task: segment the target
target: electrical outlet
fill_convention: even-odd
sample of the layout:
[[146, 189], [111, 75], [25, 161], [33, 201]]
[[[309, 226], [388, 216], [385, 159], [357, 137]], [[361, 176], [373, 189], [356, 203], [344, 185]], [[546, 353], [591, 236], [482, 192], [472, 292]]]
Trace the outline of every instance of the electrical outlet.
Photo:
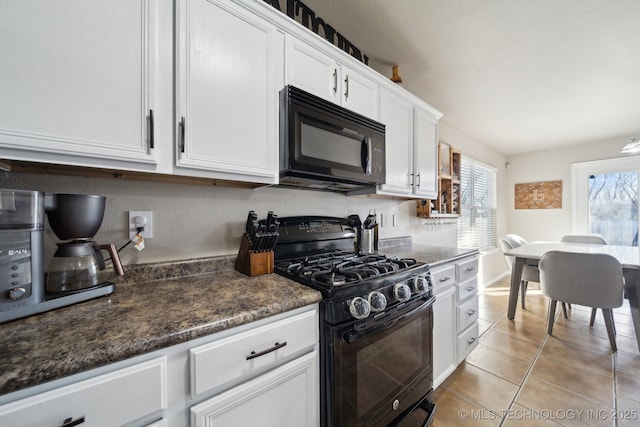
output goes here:
[[137, 233], [137, 227], [143, 225], [144, 229], [140, 234], [146, 239], [153, 238], [153, 215], [152, 211], [129, 211], [129, 221], [128, 225], [129, 233], [129, 238], [133, 238]]

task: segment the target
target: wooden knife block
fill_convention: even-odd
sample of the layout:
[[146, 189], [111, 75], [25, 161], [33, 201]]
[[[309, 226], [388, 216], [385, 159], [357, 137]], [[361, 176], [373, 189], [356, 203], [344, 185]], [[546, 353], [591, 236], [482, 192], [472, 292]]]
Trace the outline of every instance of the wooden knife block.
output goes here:
[[235, 265], [235, 269], [240, 272], [249, 276], [256, 276], [266, 274], [274, 273], [274, 254], [273, 250], [255, 252], [250, 249], [251, 243], [247, 233], [244, 233], [242, 237], [241, 243]]

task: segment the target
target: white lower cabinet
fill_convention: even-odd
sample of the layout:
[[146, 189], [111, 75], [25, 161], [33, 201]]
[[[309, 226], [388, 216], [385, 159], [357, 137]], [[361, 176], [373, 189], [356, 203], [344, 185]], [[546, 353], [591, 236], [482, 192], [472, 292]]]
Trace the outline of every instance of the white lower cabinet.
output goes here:
[[[90, 426], [149, 425], [145, 422], [141, 424], [135, 422], [161, 412], [167, 406], [167, 388], [166, 379], [167, 359], [163, 357], [75, 383], [0, 406], [0, 425], [7, 426], [33, 427], [75, 425], [73, 422]], [[163, 424], [150, 424], [155, 427]]]
[[438, 387], [456, 368], [478, 344], [479, 332], [478, 319], [477, 275], [478, 259], [476, 254], [461, 259], [436, 266], [431, 271], [433, 290], [436, 300], [433, 307], [434, 317], [433, 368], [434, 388]]
[[0, 396], [0, 426], [39, 427], [75, 425], [86, 426], [169, 427], [204, 426], [318, 427], [319, 421], [318, 305], [310, 305], [146, 354], [23, 390]]
[[317, 352], [313, 351], [267, 373], [235, 387], [191, 408], [191, 427], [225, 427], [229, 426], [240, 427], [246, 426], [279, 427], [318, 426], [318, 413]]
[[434, 324], [433, 335], [433, 387], [436, 388], [454, 371], [457, 366], [456, 341], [456, 323], [452, 321], [455, 308], [455, 291], [451, 285], [441, 292], [435, 294], [436, 300], [433, 305]]

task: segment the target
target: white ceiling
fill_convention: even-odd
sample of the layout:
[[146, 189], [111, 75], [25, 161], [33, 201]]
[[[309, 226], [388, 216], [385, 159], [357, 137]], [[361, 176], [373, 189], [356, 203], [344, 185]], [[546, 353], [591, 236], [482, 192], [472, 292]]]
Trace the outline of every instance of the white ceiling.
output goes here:
[[444, 113], [443, 120], [507, 156], [566, 145], [619, 139], [621, 145], [640, 131], [640, 0], [301, 0], [320, 17], [371, 58], [370, 66], [391, 77], [391, 66], [397, 64], [406, 89], [423, 99]]

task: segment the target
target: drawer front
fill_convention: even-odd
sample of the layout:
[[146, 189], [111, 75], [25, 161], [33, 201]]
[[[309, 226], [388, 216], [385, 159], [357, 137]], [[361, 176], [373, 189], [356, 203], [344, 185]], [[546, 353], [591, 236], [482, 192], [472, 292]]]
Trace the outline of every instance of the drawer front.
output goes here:
[[457, 278], [458, 282], [463, 282], [471, 278], [477, 278], [478, 270], [478, 257], [474, 257], [468, 260], [464, 260], [460, 261], [457, 265]]
[[433, 287], [433, 291], [437, 292], [441, 289], [456, 283], [456, 265], [451, 265], [440, 268], [434, 269], [431, 272], [431, 276]]
[[476, 296], [458, 305], [457, 310], [457, 318], [458, 332], [462, 331], [472, 324], [478, 320], [478, 300], [477, 296]]
[[477, 278], [473, 278], [466, 281], [457, 284], [457, 301], [461, 302], [472, 296], [477, 294]]
[[461, 363], [468, 355], [479, 343], [479, 323], [475, 322], [472, 326], [457, 336], [457, 358], [458, 356], [457, 364]]
[[191, 394], [195, 397], [209, 391], [222, 389], [253, 377], [269, 369], [276, 367], [293, 356], [314, 348], [318, 341], [318, 323], [316, 310], [312, 310], [300, 314], [210, 343], [190, 350], [191, 388]]
[[127, 424], [166, 408], [167, 395], [166, 384], [166, 360], [164, 357], [86, 380], [7, 404], [0, 407], [0, 425], [5, 426], [39, 427], [46, 426], [61, 426], [69, 418], [75, 421], [84, 418], [84, 425], [109, 427]]

